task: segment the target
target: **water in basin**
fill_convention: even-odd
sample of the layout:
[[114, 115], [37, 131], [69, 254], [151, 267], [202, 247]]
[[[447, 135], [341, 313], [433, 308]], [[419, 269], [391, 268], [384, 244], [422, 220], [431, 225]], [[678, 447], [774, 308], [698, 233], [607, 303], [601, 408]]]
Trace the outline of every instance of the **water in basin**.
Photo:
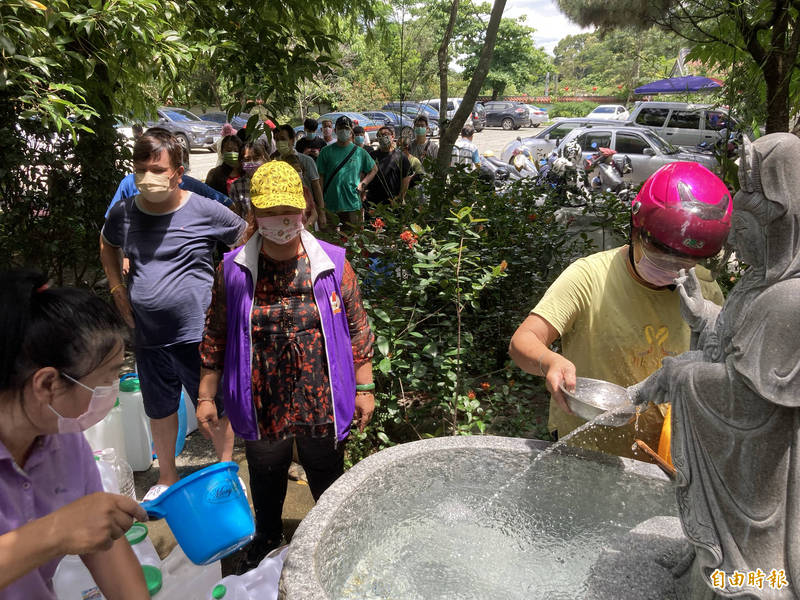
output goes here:
[[585, 599], [590, 569], [605, 549], [638, 524], [656, 515], [677, 515], [674, 492], [670, 483], [625, 471], [615, 461], [602, 462], [554, 453], [536, 460], [536, 456], [491, 449], [468, 448], [421, 454], [418, 459], [395, 463], [369, 479], [339, 506], [314, 554], [319, 578], [330, 599], [379, 599], [418, 600], [435, 598], [485, 600], [490, 598], [517, 599]]

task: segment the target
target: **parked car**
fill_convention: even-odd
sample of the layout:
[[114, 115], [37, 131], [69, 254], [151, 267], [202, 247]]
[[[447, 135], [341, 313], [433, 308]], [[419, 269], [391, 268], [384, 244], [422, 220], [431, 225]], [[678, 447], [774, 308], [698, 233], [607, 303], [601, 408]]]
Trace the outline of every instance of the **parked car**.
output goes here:
[[395, 135], [396, 139], [403, 135], [413, 136], [413, 120], [410, 116], [390, 111], [363, 111], [362, 114], [372, 120], [385, 126], [389, 126], [394, 128]]
[[472, 115], [473, 126], [476, 132], [482, 131], [486, 126], [486, 111], [484, 105], [478, 102], [473, 106]]
[[544, 109], [531, 105], [526, 104], [525, 107], [528, 109], [530, 118], [530, 125], [535, 128], [539, 127], [543, 123], [547, 122], [549, 118], [548, 112]]
[[673, 144], [687, 146], [695, 146], [705, 142], [712, 144], [722, 139], [733, 129], [739, 129], [739, 123], [723, 108], [715, 108], [710, 105], [694, 104], [679, 102], [637, 102], [630, 115], [630, 120], [641, 126], [651, 129]]
[[361, 113], [353, 112], [330, 112], [322, 115], [316, 120], [320, 123], [319, 132], [321, 129], [321, 122], [327, 119], [331, 120], [335, 125], [336, 120], [341, 116], [348, 116], [351, 120], [354, 126], [359, 125], [363, 127], [367, 133], [369, 139], [369, 134], [373, 135], [382, 126]]
[[501, 158], [504, 162], [509, 162], [513, 155], [513, 151], [523, 146], [528, 149], [532, 157], [537, 161], [549, 155], [556, 147], [562, 138], [575, 128], [597, 125], [604, 126], [626, 126], [626, 123], [613, 121], [590, 119], [581, 116], [580, 118], [565, 118], [555, 122], [533, 136], [524, 138], [519, 137], [506, 145], [502, 151]]
[[190, 149], [205, 148], [216, 152], [214, 145], [221, 137], [221, 125], [215, 122], [204, 120], [188, 110], [172, 107], [163, 107], [156, 110], [159, 120], [155, 122], [148, 122], [146, 127], [157, 126], [162, 127], [173, 133], [181, 144]]
[[574, 140], [580, 145], [583, 159], [587, 159], [600, 148], [610, 148], [619, 154], [628, 156], [631, 160], [632, 171], [624, 176], [624, 179], [634, 185], [641, 184], [660, 167], [671, 162], [682, 161], [697, 162], [716, 172], [719, 166], [715, 158], [710, 154], [690, 151], [676, 147], [648, 128], [632, 126], [622, 127], [610, 127], [595, 126], [574, 129], [560, 141], [557, 152]]
[[599, 105], [587, 115], [587, 118], [613, 120], [628, 121], [630, 114], [624, 106], [607, 104], [608, 105]]
[[228, 118], [227, 113], [219, 111], [213, 111], [215, 112], [210, 112], [200, 115], [201, 118], [207, 121], [212, 121], [223, 125], [228, 122], [230, 123], [233, 128], [238, 130], [244, 128], [251, 116], [249, 113], [240, 113], [234, 116], [229, 122]]
[[392, 101], [383, 106], [381, 110], [386, 110], [394, 112], [399, 112], [414, 119], [419, 114], [424, 114], [428, 119], [430, 133], [431, 137], [439, 137], [439, 128], [438, 113], [430, 106], [416, 102], [408, 101], [401, 102], [397, 101]]
[[527, 107], [521, 103], [508, 101], [492, 101], [484, 103], [484, 107], [486, 112], [486, 127], [500, 126], [505, 130], [517, 129], [530, 125], [530, 116]]

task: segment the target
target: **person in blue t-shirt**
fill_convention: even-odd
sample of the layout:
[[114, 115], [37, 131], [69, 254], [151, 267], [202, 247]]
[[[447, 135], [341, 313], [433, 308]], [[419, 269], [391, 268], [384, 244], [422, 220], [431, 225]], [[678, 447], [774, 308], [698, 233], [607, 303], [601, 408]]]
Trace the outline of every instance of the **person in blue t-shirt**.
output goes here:
[[[178, 187], [183, 174], [181, 145], [172, 134], [164, 130], [147, 132], [134, 144], [133, 155], [135, 183], [140, 193], [114, 204], [109, 213], [100, 236], [100, 255], [114, 302], [125, 320], [135, 331], [134, 348], [145, 411], [150, 419], [155, 449], [159, 457], [159, 482], [145, 495], [145, 500], [153, 499], [178, 480], [174, 456], [178, 424], [177, 412], [183, 387], [193, 403], [215, 400], [210, 398], [197, 399], [201, 365], [198, 345], [203, 336], [205, 313], [211, 299], [211, 289], [214, 277], [213, 251], [218, 242], [233, 247], [246, 227], [245, 221], [221, 204]], [[219, 460], [232, 460], [233, 435], [226, 418], [210, 432]], [[123, 253], [130, 260], [130, 272], [127, 290], [121, 269]]]

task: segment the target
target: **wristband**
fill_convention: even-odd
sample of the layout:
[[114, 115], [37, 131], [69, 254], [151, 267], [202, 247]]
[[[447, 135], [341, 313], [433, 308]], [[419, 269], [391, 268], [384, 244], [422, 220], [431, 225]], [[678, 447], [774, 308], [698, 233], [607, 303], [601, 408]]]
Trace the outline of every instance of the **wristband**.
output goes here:
[[205, 397], [203, 398], [198, 398], [197, 401], [198, 404], [202, 402], [208, 402], [215, 403], [215, 399], [210, 397]]
[[124, 288], [126, 287], [124, 283], [119, 283], [111, 288], [110, 290], [110, 294], [113, 295], [116, 290], [121, 287]]
[[356, 386], [356, 390], [359, 391], [373, 391], [375, 390], [375, 386], [374, 381], [373, 383], [361, 384], [357, 384]]

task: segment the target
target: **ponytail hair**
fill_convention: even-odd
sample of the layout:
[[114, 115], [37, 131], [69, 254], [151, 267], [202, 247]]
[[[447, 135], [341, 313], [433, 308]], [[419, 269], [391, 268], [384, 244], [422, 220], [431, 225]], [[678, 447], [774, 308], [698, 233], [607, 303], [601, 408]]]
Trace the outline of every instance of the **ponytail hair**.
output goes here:
[[97, 368], [114, 348], [125, 339], [127, 330], [123, 320], [111, 306], [86, 290], [71, 288], [49, 289], [43, 274], [28, 269], [0, 273], [0, 391], [21, 389], [29, 377], [39, 368], [52, 367], [79, 379]]

